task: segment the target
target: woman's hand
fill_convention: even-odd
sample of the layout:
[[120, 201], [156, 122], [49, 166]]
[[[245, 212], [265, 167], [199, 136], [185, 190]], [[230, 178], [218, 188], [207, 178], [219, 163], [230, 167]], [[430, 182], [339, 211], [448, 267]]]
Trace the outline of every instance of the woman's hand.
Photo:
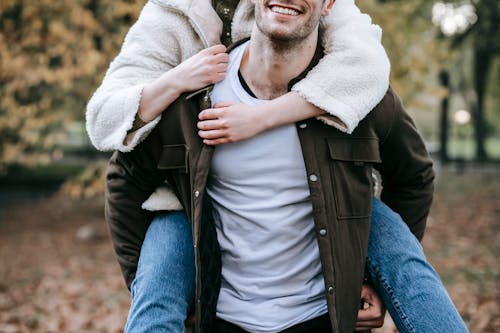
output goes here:
[[325, 114], [324, 111], [309, 103], [293, 91], [273, 100], [257, 105], [249, 106], [232, 102], [219, 103], [212, 108], [202, 111], [199, 115], [200, 122], [198, 123], [199, 135], [204, 139], [204, 143], [210, 145], [215, 145], [244, 140], [252, 137], [264, 131], [288, 124], [292, 124], [299, 121]]
[[177, 79], [179, 85], [180, 91], [185, 92], [198, 90], [208, 85], [222, 81], [224, 79], [228, 64], [229, 56], [226, 52], [226, 47], [221, 44], [206, 48], [189, 58], [185, 60], [179, 65], [172, 69], [173, 73]]
[[216, 83], [224, 79], [228, 64], [229, 56], [224, 45], [215, 45], [199, 52], [163, 74], [157, 79], [143, 88], [138, 113], [140, 119], [146, 122], [153, 120], [157, 117], [183, 93], [198, 90], [208, 85]]
[[204, 143], [208, 145], [215, 145], [245, 140], [252, 137], [265, 130], [267, 125], [264, 119], [261, 115], [259, 106], [249, 106], [242, 104], [231, 102], [215, 104], [213, 108], [204, 110], [200, 112], [198, 126], [199, 130], [198, 134], [202, 138]]

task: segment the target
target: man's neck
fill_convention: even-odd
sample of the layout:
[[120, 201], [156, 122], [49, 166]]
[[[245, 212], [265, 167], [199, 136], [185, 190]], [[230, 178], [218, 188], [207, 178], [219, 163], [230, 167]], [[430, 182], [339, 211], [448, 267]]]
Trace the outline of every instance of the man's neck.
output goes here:
[[289, 82], [303, 72], [309, 65], [315, 53], [318, 41], [318, 34], [314, 33], [309, 37], [299, 42], [284, 43], [270, 40], [266, 37], [258, 33], [253, 33], [249, 44], [241, 61], [240, 70], [246, 82], [257, 97], [261, 99], [273, 99], [285, 94], [288, 92], [288, 86]]

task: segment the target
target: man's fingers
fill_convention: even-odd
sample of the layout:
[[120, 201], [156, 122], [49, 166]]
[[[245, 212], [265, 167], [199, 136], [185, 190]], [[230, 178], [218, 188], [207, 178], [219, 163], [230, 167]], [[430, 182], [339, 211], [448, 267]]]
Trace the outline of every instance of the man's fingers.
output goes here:
[[366, 326], [362, 325], [356, 325], [355, 330], [356, 331], [369, 331], [375, 328], [379, 328], [383, 326], [383, 321], [382, 323], [378, 322], [371, 322], [370, 324], [366, 324]]
[[380, 307], [369, 306], [367, 309], [363, 309], [359, 310], [358, 315], [358, 321], [363, 321], [378, 320], [379, 318], [383, 318], [383, 315], [382, 308]]
[[385, 309], [380, 299], [374, 290], [370, 285], [364, 284], [362, 287], [361, 299], [364, 304], [358, 312], [358, 316], [355, 330], [357, 331], [370, 330], [374, 328], [378, 328], [383, 326], [385, 314]]
[[355, 331], [370, 331], [374, 329], [380, 328], [384, 325], [378, 325], [380, 324], [373, 323], [373, 324], [365, 326], [357, 326], [355, 327]]
[[369, 327], [373, 328], [375, 327], [379, 327], [383, 326], [384, 322], [384, 320], [371, 320], [373, 321], [359, 322], [359, 320], [356, 324], [356, 327]]

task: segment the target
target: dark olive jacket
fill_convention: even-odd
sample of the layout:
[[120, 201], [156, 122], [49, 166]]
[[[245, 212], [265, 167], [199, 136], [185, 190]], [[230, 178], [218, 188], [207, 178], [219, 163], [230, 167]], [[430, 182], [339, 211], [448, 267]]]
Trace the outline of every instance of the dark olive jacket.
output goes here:
[[[381, 199], [403, 218], [417, 238], [422, 238], [432, 199], [434, 174], [430, 157], [411, 119], [404, 110], [398, 96], [390, 89], [377, 107], [363, 120], [351, 135], [343, 133], [313, 118], [296, 124], [308, 176], [316, 230], [325, 284], [325, 295], [334, 332], [353, 332], [356, 321], [367, 250], [373, 191], [372, 168], [378, 170], [382, 179]], [[213, 319], [220, 285], [220, 254], [210, 208], [210, 201], [204, 193], [214, 147], [203, 145], [196, 126], [198, 112], [209, 105], [208, 95], [202, 93], [189, 99], [184, 94], [163, 114], [161, 122], [146, 140], [129, 153], [116, 152], [110, 162], [107, 174], [106, 214], [117, 256], [129, 285], [134, 276], [142, 241], [151, 217], [149, 213], [140, 209], [141, 204], [166, 177], [182, 204], [192, 224], [196, 266], [196, 320], [198, 332], [208, 332]]]

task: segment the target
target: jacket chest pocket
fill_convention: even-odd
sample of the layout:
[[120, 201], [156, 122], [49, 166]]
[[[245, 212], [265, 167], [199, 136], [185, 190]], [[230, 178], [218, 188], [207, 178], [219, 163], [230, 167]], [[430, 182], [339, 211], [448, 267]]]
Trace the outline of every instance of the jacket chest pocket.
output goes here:
[[371, 214], [373, 191], [372, 164], [381, 162], [377, 138], [329, 138], [327, 141], [329, 153], [331, 159], [330, 166], [333, 182], [333, 189], [337, 215], [337, 219], [367, 219]]
[[191, 205], [190, 190], [190, 180], [188, 160], [189, 156], [189, 150], [186, 144], [176, 144], [172, 145], [163, 145], [159, 161], [157, 166], [163, 173], [169, 185], [173, 190], [184, 209], [188, 209]]

